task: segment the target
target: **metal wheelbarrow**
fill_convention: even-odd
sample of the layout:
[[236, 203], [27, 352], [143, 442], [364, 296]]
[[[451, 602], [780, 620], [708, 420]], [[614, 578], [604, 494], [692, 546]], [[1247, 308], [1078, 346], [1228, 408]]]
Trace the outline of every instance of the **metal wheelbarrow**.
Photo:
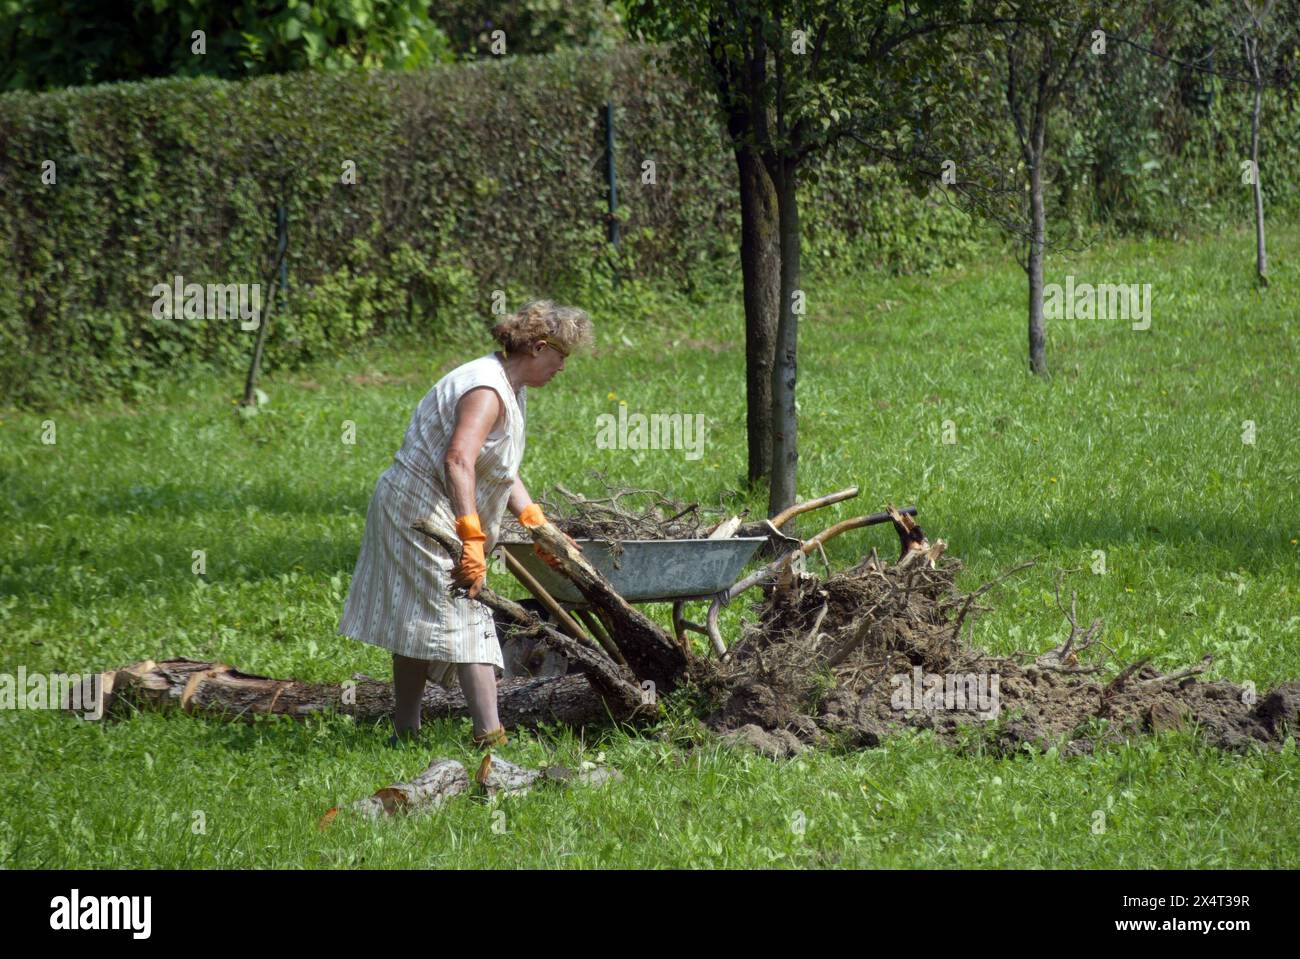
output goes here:
[[[742, 570], [768, 537], [762, 536], [723, 539], [623, 540], [617, 552], [609, 541], [576, 538], [585, 558], [608, 582], [628, 603], [673, 602], [672, 620], [675, 639], [685, 647], [687, 629], [706, 632], [683, 618], [685, 602], [713, 600], [736, 582]], [[589, 612], [586, 600], [571, 581], [552, 570], [534, 551], [532, 542], [502, 542], [500, 546], [514, 575], [549, 609], [563, 625], [568, 610], [573, 610], [609, 652], [613, 646], [595, 616]]]
[[[621, 541], [617, 554], [608, 540], [576, 539], [586, 559], [627, 603], [672, 602], [672, 629], [677, 642], [685, 647], [687, 630], [705, 634], [720, 657], [727, 654], [718, 626], [719, 610], [742, 592], [763, 581], [779, 562], [740, 580], [742, 570], [769, 536], [731, 536], [723, 538]], [[574, 583], [551, 569], [534, 551], [532, 542], [502, 542], [498, 545], [511, 572], [558, 620], [562, 629], [581, 639], [581, 629], [567, 612], [572, 609], [615, 659], [622, 659]], [[806, 542], [780, 534], [778, 527], [793, 515], [858, 495], [856, 486], [841, 492], [797, 505], [768, 523], [772, 534], [797, 545], [795, 552], [808, 553], [844, 531], [890, 521], [890, 513], [878, 513], [839, 522]], [[682, 613], [686, 602], [711, 601], [705, 626], [687, 621]], [[894, 515], [911, 525], [917, 507], [909, 505]], [[924, 543], [924, 536], [916, 526], [914, 537]]]
[[[618, 555], [607, 540], [577, 539], [586, 560], [607, 579], [616, 591], [628, 602], [667, 602], [707, 599], [731, 585], [767, 537], [747, 537], [726, 539], [623, 540]], [[584, 598], [573, 583], [550, 568], [534, 551], [532, 542], [524, 543], [501, 543], [502, 548], [511, 555], [559, 602], [577, 607], [586, 605]]]

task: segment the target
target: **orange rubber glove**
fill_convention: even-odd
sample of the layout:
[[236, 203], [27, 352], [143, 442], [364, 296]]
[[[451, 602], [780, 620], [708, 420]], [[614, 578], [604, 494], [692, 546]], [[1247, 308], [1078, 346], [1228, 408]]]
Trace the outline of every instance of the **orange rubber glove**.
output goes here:
[[456, 531], [463, 545], [460, 561], [453, 570], [453, 581], [459, 586], [466, 588], [470, 598], [476, 597], [485, 583], [487, 567], [485, 555], [485, 547], [486, 537], [482, 530], [479, 515], [475, 513], [456, 518]]
[[[520, 513], [518, 517], [520, 524], [527, 528], [542, 525], [548, 522], [540, 506], [534, 502], [525, 507]], [[540, 544], [534, 544], [534, 552], [553, 569], [558, 571], [562, 569], [560, 561], [540, 548]], [[568, 534], [564, 534], [575, 550], [581, 551], [581, 547]]]

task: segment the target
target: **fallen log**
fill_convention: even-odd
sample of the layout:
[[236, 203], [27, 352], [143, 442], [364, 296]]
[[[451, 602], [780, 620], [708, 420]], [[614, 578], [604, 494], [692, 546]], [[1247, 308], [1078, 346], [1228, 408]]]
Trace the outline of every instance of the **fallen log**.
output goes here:
[[475, 783], [487, 797], [505, 794], [521, 795], [527, 793], [535, 784], [547, 784], [599, 786], [611, 781], [622, 782], [623, 776], [618, 770], [607, 766], [586, 762], [576, 771], [561, 765], [546, 766], [536, 769], [518, 766], [499, 757], [488, 754], [484, 758], [474, 778]]
[[[391, 683], [365, 678], [341, 684], [316, 684], [244, 673], [229, 665], [181, 658], [162, 662], [146, 661], [101, 674], [105, 715], [119, 715], [132, 709], [173, 709], [229, 720], [250, 720], [257, 715], [285, 715], [297, 718], [332, 711], [364, 721], [378, 721], [392, 716], [394, 705]], [[630, 670], [613, 662], [602, 650], [587, 646], [545, 624], [522, 606], [485, 588], [478, 597], [504, 624], [564, 655], [579, 673], [552, 678], [504, 680], [498, 687], [498, 715], [505, 728], [536, 728], [544, 724], [579, 726], [637, 719], [655, 713], [654, 701], [647, 701]], [[423, 719], [470, 717], [468, 706], [460, 689], [449, 691], [433, 684], [425, 684], [421, 710]]]
[[627, 603], [600, 573], [593, 568], [562, 532], [549, 522], [528, 529], [540, 549], [559, 560], [562, 574], [572, 581], [595, 610], [611, 638], [638, 679], [654, 681], [659, 695], [671, 691], [687, 667], [687, 653], [653, 621]]
[[[435, 808], [450, 797], [468, 791], [470, 783], [467, 771], [461, 763], [451, 759], [437, 759], [413, 780], [379, 789], [371, 796], [352, 804], [353, 810], [368, 818], [390, 816], [398, 812], [411, 812]], [[334, 809], [322, 816], [322, 825], [329, 825]]]
[[[448, 758], [436, 759], [414, 779], [381, 788], [369, 796], [350, 804], [350, 810], [366, 818], [377, 819], [398, 814], [414, 814], [435, 809], [454, 796], [472, 791], [488, 798], [506, 795], [523, 796], [535, 786], [551, 785], [599, 787], [609, 782], [621, 782], [624, 776], [616, 769], [585, 762], [577, 773], [563, 766], [551, 766], [535, 769], [519, 766], [488, 753], [483, 759], [472, 781], [462, 763]], [[326, 811], [318, 821], [318, 827], [323, 830], [335, 820], [340, 808], [336, 806]]]
[[500, 794], [524, 794], [539, 779], [543, 777], [543, 771], [519, 766], [498, 757], [493, 757], [490, 753], [485, 755], [475, 776], [475, 782], [485, 795], [491, 797]]
[[[232, 721], [250, 721], [257, 715], [283, 715], [298, 719], [333, 711], [368, 723], [391, 718], [394, 706], [392, 684], [374, 679], [361, 679], [341, 684], [305, 682], [247, 674], [228, 665], [182, 658], [158, 662], [146, 661], [102, 674], [105, 716], [121, 716], [135, 709], [178, 710], [191, 714]], [[589, 675], [580, 673], [553, 678], [508, 680], [499, 683], [499, 716], [504, 727], [536, 728], [549, 723], [576, 727], [633, 718], [650, 708], [643, 705], [639, 689], [621, 680], [625, 689], [611, 702], [597, 689]], [[422, 700], [423, 720], [471, 717], [461, 690], [448, 691], [434, 684], [426, 684]]]

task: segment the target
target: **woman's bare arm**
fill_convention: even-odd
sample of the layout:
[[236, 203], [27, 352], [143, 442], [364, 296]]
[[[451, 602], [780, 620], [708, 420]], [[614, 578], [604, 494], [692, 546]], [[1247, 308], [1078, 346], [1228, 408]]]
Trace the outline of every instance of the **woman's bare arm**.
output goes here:
[[517, 517], [523, 509], [533, 501], [521, 478], [517, 476], [508, 499], [508, 508], [513, 515]]
[[463, 395], [458, 402], [456, 410], [456, 423], [444, 460], [448, 489], [454, 515], [458, 517], [477, 513], [475, 464], [486, 438], [502, 414], [501, 401], [496, 391], [489, 387], [476, 387]]

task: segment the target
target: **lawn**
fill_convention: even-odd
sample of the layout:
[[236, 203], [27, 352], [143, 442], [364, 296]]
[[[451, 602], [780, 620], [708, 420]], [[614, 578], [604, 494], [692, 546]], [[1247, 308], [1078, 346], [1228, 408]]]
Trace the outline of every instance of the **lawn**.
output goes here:
[[[1050, 383], [1026, 375], [1024, 274], [1001, 258], [935, 276], [807, 277], [808, 313], [800, 333], [800, 491], [805, 497], [859, 484], [861, 497], [814, 515], [828, 523], [891, 503], [916, 503], [921, 524], [967, 564], [960, 581], [968, 589], [1029, 558], [1038, 564], [999, 587], [972, 637], [993, 652], [1047, 649], [1066, 635], [1052, 590], [1062, 568], [1085, 616], [1105, 619], [1105, 641], [1124, 662], [1148, 654], [1165, 670], [1214, 654], [1212, 675], [1267, 688], [1300, 674], [1300, 378], [1293, 358], [1300, 331], [1300, 228], [1277, 225], [1269, 239], [1274, 285], [1262, 294], [1251, 284], [1251, 238], [1244, 233], [1185, 241], [1118, 241], [1048, 263], [1047, 282], [1151, 283], [1151, 329], [1136, 332], [1126, 320], [1049, 320]], [[857, 754], [811, 753], [780, 764], [717, 743], [675, 702], [650, 732], [520, 733], [502, 754], [522, 764], [604, 758], [627, 778], [600, 791], [538, 792], [493, 804], [464, 798], [431, 815], [375, 824], [341, 815], [324, 833], [314, 827], [324, 810], [416, 773], [435, 755], [471, 761], [468, 720], [433, 723], [422, 747], [384, 748], [389, 729], [337, 717], [233, 725], [151, 713], [99, 724], [44, 711], [0, 711], [0, 865], [7, 867], [751, 867], [755, 866], [1016, 867], [1275, 867], [1294, 864], [1300, 845], [1296, 749], [1224, 756], [1182, 731], [1105, 748], [1095, 756], [955, 754], [918, 733]], [[177, 656], [217, 660], [265, 675], [340, 682], [356, 671], [388, 676], [387, 653], [335, 635], [374, 483], [397, 449], [414, 404], [442, 372], [490, 349], [471, 329], [434, 343], [385, 343], [263, 382], [270, 402], [249, 421], [234, 415], [241, 374], [160, 383], [150, 403], [0, 413], [0, 672], [82, 672]], [[733, 279], [690, 300], [664, 294], [593, 308], [599, 347], [531, 396], [524, 478], [536, 496], [556, 482], [593, 493], [594, 476], [711, 503], [740, 485], [745, 465], [741, 300]], [[704, 451], [599, 449], [596, 418], [626, 402], [631, 412], [703, 413], [707, 430]], [[889, 528], [842, 535], [826, 549], [835, 568], [895, 547]], [[723, 614], [723, 635], [736, 636], [746, 608], [737, 602]], [[732, 500], [762, 514], [763, 492]], [[194, 550], [204, 550], [205, 574], [194, 574]], [[57, 442], [41, 442], [53, 419]]]

